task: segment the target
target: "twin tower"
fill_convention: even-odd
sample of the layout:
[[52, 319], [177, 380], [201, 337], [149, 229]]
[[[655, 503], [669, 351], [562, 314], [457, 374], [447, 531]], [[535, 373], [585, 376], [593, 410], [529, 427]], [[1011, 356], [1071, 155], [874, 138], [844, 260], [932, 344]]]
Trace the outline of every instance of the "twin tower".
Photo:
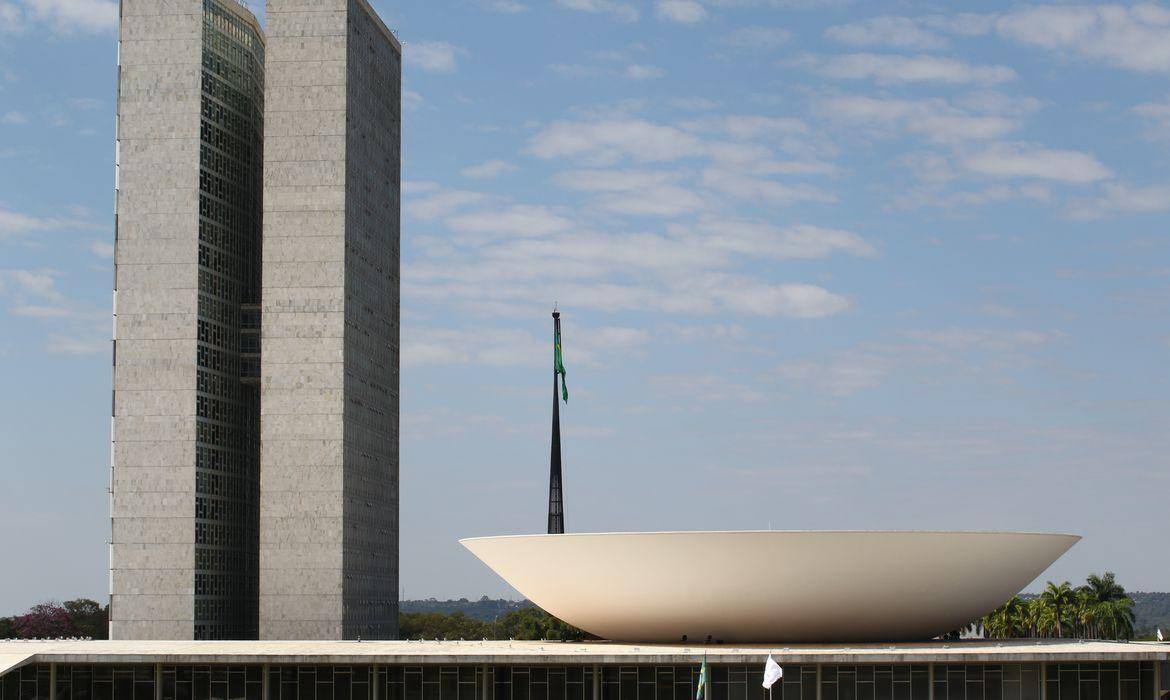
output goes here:
[[265, 29], [237, 0], [121, 0], [118, 113], [114, 371], [111, 472], [110, 631], [113, 639], [383, 639], [397, 636], [399, 447], [399, 243], [401, 46], [365, 0], [267, 0]]

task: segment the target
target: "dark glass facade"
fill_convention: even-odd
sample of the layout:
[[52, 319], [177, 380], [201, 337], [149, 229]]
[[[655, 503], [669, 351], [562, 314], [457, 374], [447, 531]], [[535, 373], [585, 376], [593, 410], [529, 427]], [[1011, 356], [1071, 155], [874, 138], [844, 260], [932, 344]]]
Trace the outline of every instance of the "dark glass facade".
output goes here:
[[258, 631], [260, 398], [253, 368], [259, 353], [257, 321], [241, 309], [256, 308], [260, 300], [262, 209], [264, 45], [255, 28], [222, 4], [233, 0], [204, 0], [200, 164], [198, 367], [197, 365], [194, 639], [257, 639]]
[[[487, 666], [211, 665], [93, 665], [25, 665], [0, 679], [0, 700], [694, 700], [699, 674], [699, 665], [650, 666]], [[1160, 688], [1155, 662], [1114, 662], [1110, 663], [1014, 664], [815, 665], [784, 665], [784, 679], [769, 693], [762, 688], [762, 665], [712, 665], [708, 700], [1158, 700]], [[1170, 675], [1170, 664], [1162, 664], [1162, 675]]]

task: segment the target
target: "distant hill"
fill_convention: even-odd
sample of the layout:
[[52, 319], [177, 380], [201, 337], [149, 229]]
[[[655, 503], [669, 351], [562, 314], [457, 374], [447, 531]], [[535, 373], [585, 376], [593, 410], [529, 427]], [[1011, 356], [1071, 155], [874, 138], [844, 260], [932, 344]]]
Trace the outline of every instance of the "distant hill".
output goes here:
[[1151, 635], [1159, 627], [1165, 632], [1170, 634], [1170, 593], [1164, 592], [1133, 592], [1129, 594], [1135, 605], [1135, 630], [1139, 636]]
[[468, 617], [485, 622], [493, 622], [502, 618], [510, 612], [535, 606], [530, 601], [524, 600], [518, 601], [502, 599], [490, 599], [485, 596], [473, 602], [465, 598], [455, 600], [438, 600], [434, 599], [401, 601], [399, 610], [403, 613], [438, 613], [449, 614], [460, 612]]
[[[535, 606], [530, 601], [524, 600], [518, 601], [502, 599], [491, 599], [485, 596], [475, 601], [465, 599], [440, 601], [435, 599], [402, 601], [400, 605], [402, 613], [430, 613], [434, 612], [446, 614], [461, 612], [468, 617], [485, 622], [493, 622], [499, 620], [510, 612]], [[1136, 632], [1139, 637], [1152, 635], [1155, 629], [1160, 628], [1165, 632], [1170, 633], [1170, 592], [1133, 592], [1129, 594], [1135, 603]], [[1021, 597], [1034, 598], [1035, 594], [1025, 594]]]

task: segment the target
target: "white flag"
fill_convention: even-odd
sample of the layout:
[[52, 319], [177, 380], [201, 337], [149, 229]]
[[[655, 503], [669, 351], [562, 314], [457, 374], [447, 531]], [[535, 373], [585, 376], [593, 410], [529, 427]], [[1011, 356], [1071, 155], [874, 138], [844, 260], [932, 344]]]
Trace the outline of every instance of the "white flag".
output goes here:
[[1160, 643], [1165, 641], [1164, 636], [1162, 631], [1159, 627], [1157, 630], [1157, 639]]
[[770, 690], [775, 683], [783, 677], [783, 670], [774, 660], [770, 654], [765, 664], [764, 676], [762, 686]]

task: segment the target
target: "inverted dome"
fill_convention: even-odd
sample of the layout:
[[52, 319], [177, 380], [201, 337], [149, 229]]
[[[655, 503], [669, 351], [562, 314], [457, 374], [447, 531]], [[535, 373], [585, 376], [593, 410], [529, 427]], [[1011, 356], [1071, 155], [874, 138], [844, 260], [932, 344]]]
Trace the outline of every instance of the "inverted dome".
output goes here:
[[726, 642], [793, 642], [900, 641], [926, 639], [957, 629], [994, 609], [1033, 580], [1081, 538], [1075, 535], [1007, 532], [749, 531], [745, 532], [671, 532], [501, 536], [463, 539], [462, 544], [527, 598], [554, 616], [602, 638], [625, 641], [703, 642], [707, 637]]

